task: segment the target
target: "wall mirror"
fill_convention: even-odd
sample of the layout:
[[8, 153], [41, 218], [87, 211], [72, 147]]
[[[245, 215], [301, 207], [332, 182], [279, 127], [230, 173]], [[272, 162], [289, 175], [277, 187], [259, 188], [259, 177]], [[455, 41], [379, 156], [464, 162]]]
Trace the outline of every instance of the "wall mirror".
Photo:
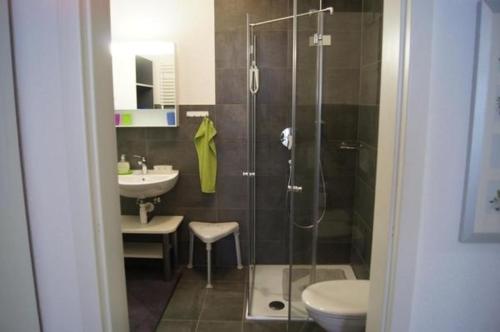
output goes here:
[[113, 83], [115, 118], [115, 124], [120, 127], [131, 126], [177, 126], [176, 85], [176, 75], [175, 44], [168, 42], [112, 42], [111, 47], [113, 74]]
[[478, 3], [476, 34], [475, 64], [473, 81], [474, 91], [472, 101], [469, 148], [460, 240], [466, 242], [500, 242], [500, 0], [487, 0]]

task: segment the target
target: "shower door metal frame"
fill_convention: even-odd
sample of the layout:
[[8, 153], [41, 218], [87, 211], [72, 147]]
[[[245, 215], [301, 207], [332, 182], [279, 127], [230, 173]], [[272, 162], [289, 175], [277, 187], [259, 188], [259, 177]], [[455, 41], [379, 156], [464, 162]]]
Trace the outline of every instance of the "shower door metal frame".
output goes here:
[[[292, 19], [293, 30], [292, 53], [292, 85], [291, 116], [292, 138], [296, 138], [296, 112], [297, 106], [296, 102], [297, 76], [297, 18], [304, 16], [318, 15], [318, 24], [317, 35], [321, 36], [323, 32], [323, 13], [328, 12], [333, 15], [333, 7], [322, 8], [304, 13], [297, 14], [297, 0], [293, 1], [293, 15], [265, 21], [250, 23], [250, 15], [246, 14], [246, 32], [247, 78], [246, 82], [247, 102], [247, 168], [242, 175], [247, 177], [248, 215], [250, 225], [248, 237], [250, 249], [249, 254], [249, 294], [247, 302], [247, 314], [251, 316], [252, 293], [254, 285], [256, 258], [256, 228], [255, 210], [256, 194], [256, 164], [255, 160], [256, 130], [256, 93], [250, 93], [250, 66], [252, 57], [256, 58], [256, 46], [254, 32], [254, 27], [266, 24]], [[321, 129], [322, 71], [322, 44], [320, 40], [318, 47], [316, 63], [316, 105], [315, 109], [316, 143], [315, 155], [319, 164], [321, 137], [320, 133]], [[294, 191], [289, 189], [290, 201], [288, 213], [289, 217], [289, 245], [288, 250], [289, 280], [292, 280], [293, 256], [293, 227], [295, 218], [294, 207]], [[295, 144], [291, 144], [290, 187], [295, 188], [295, 163], [296, 157]], [[314, 189], [316, 193], [314, 202], [319, 205], [319, 165], [316, 165], [314, 177], [316, 185]], [[316, 262], [316, 249], [314, 249], [311, 256], [313, 281]], [[317, 247], [317, 224], [312, 226], [314, 231], [312, 247]], [[319, 216], [316, 210], [311, 220], [316, 223]], [[288, 305], [288, 321], [291, 321], [291, 305]], [[292, 292], [291, 281], [288, 286], [288, 295]]]

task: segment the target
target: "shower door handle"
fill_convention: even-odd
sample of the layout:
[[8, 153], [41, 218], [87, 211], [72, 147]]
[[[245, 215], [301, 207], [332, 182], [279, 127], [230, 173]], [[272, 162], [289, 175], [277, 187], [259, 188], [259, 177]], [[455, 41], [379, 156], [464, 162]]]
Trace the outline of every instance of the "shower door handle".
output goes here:
[[302, 192], [302, 187], [300, 186], [294, 186], [288, 185], [288, 191], [291, 192], [299, 193]]

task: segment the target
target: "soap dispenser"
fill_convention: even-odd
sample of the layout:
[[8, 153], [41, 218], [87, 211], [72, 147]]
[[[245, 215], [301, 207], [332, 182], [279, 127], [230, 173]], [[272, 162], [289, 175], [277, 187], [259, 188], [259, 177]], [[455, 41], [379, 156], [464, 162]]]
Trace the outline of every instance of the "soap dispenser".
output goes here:
[[120, 160], [117, 165], [118, 173], [120, 175], [130, 174], [130, 164], [127, 160], [126, 162], [125, 154], [122, 154]]

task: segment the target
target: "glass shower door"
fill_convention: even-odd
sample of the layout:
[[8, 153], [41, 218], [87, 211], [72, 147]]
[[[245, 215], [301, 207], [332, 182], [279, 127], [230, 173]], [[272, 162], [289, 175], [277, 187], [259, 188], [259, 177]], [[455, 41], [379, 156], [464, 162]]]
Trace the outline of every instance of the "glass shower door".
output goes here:
[[[290, 239], [288, 292], [287, 297], [290, 302], [289, 317], [290, 321], [302, 321], [308, 316], [301, 298], [302, 291], [310, 284], [315, 282], [316, 275], [318, 224], [323, 212], [325, 195], [322, 184], [323, 175], [320, 161], [322, 121], [321, 117], [322, 107], [322, 48], [321, 39], [324, 13], [319, 13], [314, 15], [296, 17], [296, 26], [293, 32], [294, 48], [296, 53], [295, 70], [294, 107], [292, 107], [292, 118], [294, 142], [294, 147], [292, 153], [292, 173], [289, 190], [290, 194], [290, 214], [289, 235]], [[308, 10], [321, 8], [300, 8], [300, 2], [298, 6], [298, 12], [307, 12]], [[295, 323], [290, 330], [301, 327], [301, 324]]]

